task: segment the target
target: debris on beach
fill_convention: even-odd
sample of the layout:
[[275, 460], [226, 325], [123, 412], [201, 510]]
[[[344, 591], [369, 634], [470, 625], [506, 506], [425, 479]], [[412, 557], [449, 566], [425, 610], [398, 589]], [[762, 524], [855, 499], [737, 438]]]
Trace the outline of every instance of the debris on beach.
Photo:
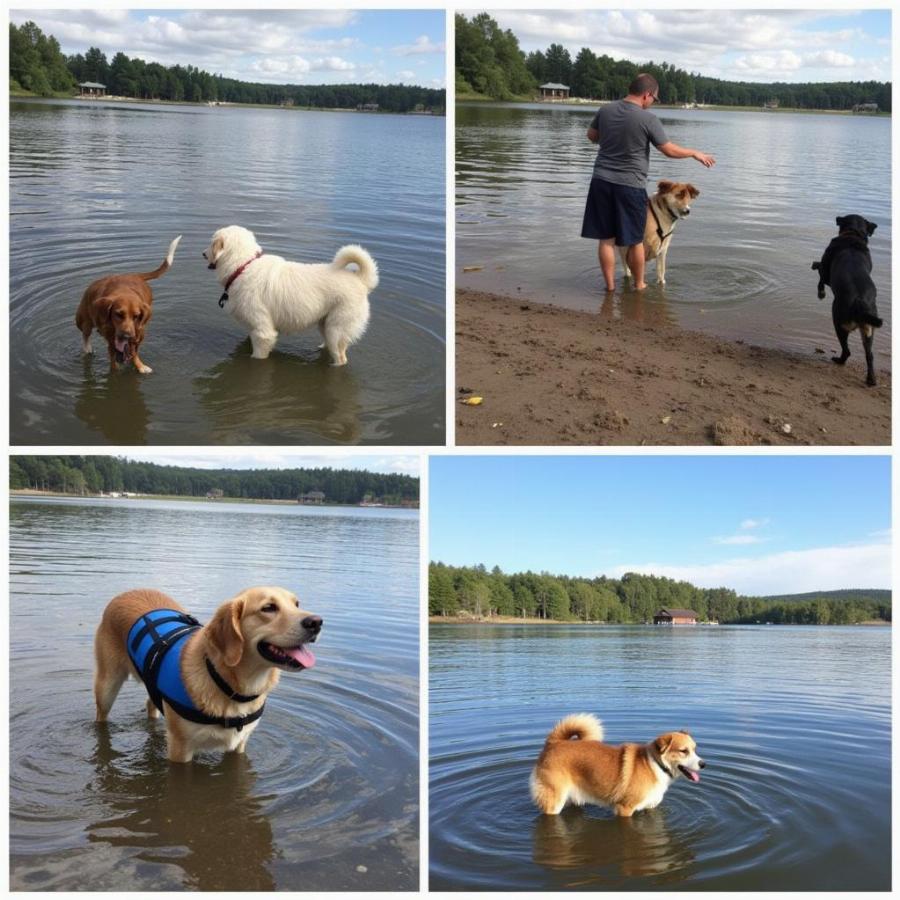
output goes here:
[[474, 272], [478, 272], [483, 271], [484, 266], [463, 266], [463, 272], [465, 273]]
[[483, 402], [483, 398], [479, 396], [473, 396], [461, 400], [460, 402], [465, 405], [474, 406], [481, 405]]

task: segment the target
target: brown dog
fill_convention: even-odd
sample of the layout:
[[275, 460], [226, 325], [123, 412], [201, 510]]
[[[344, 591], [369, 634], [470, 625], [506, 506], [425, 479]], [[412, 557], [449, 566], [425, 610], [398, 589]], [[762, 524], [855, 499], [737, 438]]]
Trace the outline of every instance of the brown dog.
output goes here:
[[140, 360], [138, 351], [144, 336], [145, 329], [152, 315], [152, 291], [147, 282], [165, 274], [171, 267], [176, 247], [181, 239], [180, 235], [171, 242], [166, 258], [154, 272], [105, 276], [92, 282], [84, 292], [75, 317], [75, 322], [83, 337], [83, 353], [93, 353], [90, 338], [94, 328], [107, 340], [111, 371], [116, 371], [119, 364], [125, 364], [132, 360], [140, 373], [149, 374], [153, 370]]
[[[648, 198], [648, 212], [643, 242], [644, 246], [645, 261], [656, 259], [657, 284], [665, 284], [666, 258], [673, 233], [678, 221], [690, 214], [690, 204], [699, 194], [699, 190], [689, 183], [675, 183], [662, 179], [657, 186], [657, 192]], [[632, 277], [626, 258], [627, 248], [621, 247], [620, 252], [626, 276]]]
[[147, 710], [150, 718], [166, 715], [168, 758], [174, 762], [189, 762], [200, 748], [242, 752], [261, 715], [267, 694], [278, 684], [279, 670], [296, 671], [312, 667], [316, 660], [306, 645], [315, 641], [323, 625], [321, 618], [300, 609], [295, 595], [280, 587], [257, 587], [246, 590], [220, 606], [209, 623], [201, 627], [175, 600], [156, 590], [138, 589], [120, 594], [108, 603], [95, 636], [95, 680], [96, 721], [104, 723], [121, 687], [129, 675], [143, 681], [148, 691]]
[[694, 782], [699, 782], [699, 771], [706, 763], [696, 755], [696, 741], [686, 732], [680, 731], [663, 734], [647, 745], [629, 744], [614, 746], [602, 743], [603, 731], [601, 723], [591, 714], [576, 714], [561, 721], [549, 734], [531, 776], [531, 795], [537, 806], [546, 814], [557, 815], [568, 801], [578, 804], [592, 803], [611, 807], [618, 816], [630, 816], [637, 811], [654, 808], [661, 802], [668, 787], [681, 773]]

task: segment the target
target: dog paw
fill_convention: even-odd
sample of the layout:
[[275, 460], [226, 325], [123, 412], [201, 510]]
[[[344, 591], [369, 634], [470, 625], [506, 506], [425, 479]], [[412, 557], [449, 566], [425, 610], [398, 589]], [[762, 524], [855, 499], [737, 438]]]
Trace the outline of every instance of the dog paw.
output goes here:
[[144, 365], [137, 368], [140, 374], [149, 374], [153, 372], [153, 370], [150, 366]]
[[845, 364], [846, 360], [845, 358], [841, 357], [831, 357], [832, 362], [837, 363], [835, 364], [841, 365]]

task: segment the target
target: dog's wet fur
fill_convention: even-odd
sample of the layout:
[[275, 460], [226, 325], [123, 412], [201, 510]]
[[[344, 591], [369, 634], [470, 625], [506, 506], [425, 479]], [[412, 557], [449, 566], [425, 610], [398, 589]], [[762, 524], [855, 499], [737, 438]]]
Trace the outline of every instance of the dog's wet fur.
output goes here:
[[850, 356], [848, 334], [859, 327], [867, 364], [867, 385], [876, 386], [873, 347], [874, 329], [882, 326], [883, 321], [877, 314], [875, 285], [871, 277], [872, 263], [867, 240], [878, 226], [856, 213], [835, 218], [840, 233], [829, 244], [820, 261], [814, 262], [811, 267], [820, 274], [816, 293], [821, 300], [825, 297], [825, 285], [831, 287], [833, 295], [832, 320], [841, 349], [841, 355], [832, 357], [833, 362], [843, 365]]
[[610, 807], [619, 816], [629, 817], [636, 812], [658, 806], [672, 782], [681, 775], [696, 784], [700, 779], [699, 772], [707, 765], [697, 754], [696, 742], [687, 731], [666, 732], [644, 745], [629, 743], [616, 746], [603, 743], [603, 728], [599, 720], [591, 714], [575, 714], [562, 720], [550, 732], [532, 773], [530, 785], [532, 799], [542, 812], [549, 815], [559, 814], [567, 802], [582, 805], [589, 803]]

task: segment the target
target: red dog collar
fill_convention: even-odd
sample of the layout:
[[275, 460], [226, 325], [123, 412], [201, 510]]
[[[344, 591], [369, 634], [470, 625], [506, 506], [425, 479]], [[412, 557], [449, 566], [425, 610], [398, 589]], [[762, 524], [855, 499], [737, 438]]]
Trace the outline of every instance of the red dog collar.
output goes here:
[[263, 255], [263, 251], [259, 250], [256, 255], [240, 266], [227, 280], [224, 287], [224, 292], [219, 301], [220, 308], [223, 308], [228, 299], [228, 290], [231, 285], [245, 270], [250, 264]]

